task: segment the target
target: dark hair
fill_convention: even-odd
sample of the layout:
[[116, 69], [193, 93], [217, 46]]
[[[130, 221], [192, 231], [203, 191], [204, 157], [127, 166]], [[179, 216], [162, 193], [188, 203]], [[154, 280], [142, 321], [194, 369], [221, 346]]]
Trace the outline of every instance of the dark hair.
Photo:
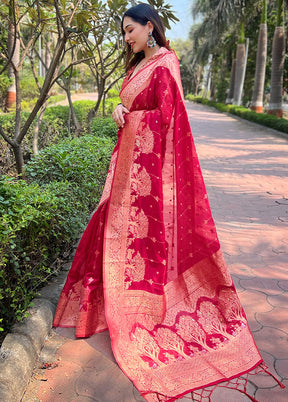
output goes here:
[[[150, 21], [153, 25], [154, 28], [152, 34], [155, 39], [157, 44], [161, 47], [165, 47], [169, 48], [169, 44], [168, 46], [165, 35], [165, 29], [161, 19], [157, 11], [153, 7], [148, 4], [141, 3], [137, 5], [132, 7], [125, 12], [122, 18], [121, 27], [122, 33], [124, 37], [125, 34], [123, 26], [123, 22], [125, 17], [130, 17], [134, 21], [144, 26]], [[125, 62], [125, 66], [126, 72], [145, 56], [143, 51], [138, 53], [134, 54], [129, 44], [127, 44]]]

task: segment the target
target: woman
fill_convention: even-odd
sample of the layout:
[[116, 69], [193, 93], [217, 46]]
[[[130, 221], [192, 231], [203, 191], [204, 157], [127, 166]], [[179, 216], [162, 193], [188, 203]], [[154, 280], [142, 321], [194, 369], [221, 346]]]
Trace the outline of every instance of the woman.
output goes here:
[[[237, 377], [258, 367], [262, 361], [248, 327], [245, 315], [222, 256], [198, 160], [194, 146], [183, 98], [178, 60], [166, 43], [163, 25], [156, 11], [146, 3], [128, 9], [122, 20], [122, 31], [127, 45], [126, 64], [127, 74], [120, 93], [122, 104], [118, 105], [112, 115], [119, 128], [119, 139], [112, 156], [110, 168], [101, 201], [81, 240], [59, 302], [53, 326], [75, 327], [77, 337], [87, 337], [109, 328], [112, 347], [116, 360], [147, 401], [172, 401], [191, 391]], [[246, 392], [246, 379], [240, 392]]]

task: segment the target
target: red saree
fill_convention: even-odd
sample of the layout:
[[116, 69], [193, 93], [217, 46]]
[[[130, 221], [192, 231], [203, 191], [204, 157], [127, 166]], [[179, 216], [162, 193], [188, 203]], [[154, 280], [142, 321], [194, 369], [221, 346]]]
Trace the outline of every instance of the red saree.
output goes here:
[[74, 261], [61, 295], [54, 321], [54, 327], [75, 327], [77, 337], [86, 337], [109, 328], [113, 352], [119, 365], [147, 401], [173, 401], [188, 392], [242, 375], [259, 365], [262, 361], [247, 324], [246, 318], [222, 256], [187, 116], [183, 98], [178, 61], [174, 53], [162, 47], [145, 67], [130, 78], [131, 72], [125, 79], [120, 95], [122, 102], [131, 112], [125, 116], [125, 127], [119, 131], [119, 139], [112, 156], [111, 164], [101, 201], [81, 239]]

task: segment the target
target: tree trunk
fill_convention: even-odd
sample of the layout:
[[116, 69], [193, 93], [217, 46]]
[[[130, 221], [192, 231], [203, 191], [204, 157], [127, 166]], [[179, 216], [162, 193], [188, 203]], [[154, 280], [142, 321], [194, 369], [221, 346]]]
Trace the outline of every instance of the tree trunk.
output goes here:
[[241, 85], [245, 68], [245, 44], [241, 44], [243, 43], [237, 45], [236, 57], [235, 76], [234, 93], [234, 97], [233, 104], [240, 106], [241, 102], [241, 95], [242, 97]]
[[269, 101], [268, 112], [269, 114], [273, 114], [279, 117], [283, 117], [282, 102], [283, 80], [283, 73], [285, 53], [285, 41], [284, 26], [278, 26], [275, 30], [273, 39], [272, 52], [272, 61], [271, 82], [270, 103]]
[[199, 88], [200, 82], [201, 82], [202, 66], [200, 65], [198, 65], [196, 73], [196, 79], [195, 90], [194, 95], [197, 96]]
[[12, 146], [13, 152], [15, 157], [17, 173], [20, 174], [22, 173], [23, 168], [24, 164], [23, 153], [21, 148], [21, 144], [19, 144], [15, 141]]
[[95, 107], [89, 111], [88, 116], [88, 121], [89, 127], [92, 120], [96, 115], [100, 106], [101, 101], [103, 98], [105, 87], [105, 81], [103, 82], [104, 81], [100, 79], [100, 83], [97, 86], [98, 98]]
[[65, 88], [69, 105], [69, 108], [71, 115], [72, 120], [75, 127], [75, 136], [78, 136], [81, 130], [81, 126], [77, 118], [73, 105], [70, 89], [70, 83], [68, 83], [68, 84]]
[[213, 55], [210, 54], [208, 58], [208, 65], [206, 78], [205, 89], [203, 94], [203, 98], [207, 98], [208, 97], [210, 93], [211, 83], [211, 77], [212, 69]]
[[263, 113], [263, 99], [264, 95], [265, 75], [266, 70], [267, 48], [267, 23], [261, 23], [260, 28], [258, 39], [258, 43], [256, 63], [255, 79], [254, 83], [253, 94], [252, 100], [251, 109], [259, 113]]
[[228, 96], [226, 100], [226, 104], [231, 104], [233, 103], [234, 95], [235, 80], [236, 64], [236, 60], [235, 58], [232, 62], [231, 72], [230, 81]]
[[41, 108], [40, 112], [35, 125], [33, 136], [33, 153], [36, 155], [38, 155], [39, 151], [38, 147], [39, 131], [42, 120], [46, 109], [48, 104], [48, 102], [45, 102]]
[[214, 79], [210, 81], [212, 82], [211, 84], [210, 99], [210, 100], [215, 101], [216, 97], [216, 90], [215, 83]]
[[[7, 91], [6, 100], [6, 110], [8, 111], [12, 108], [16, 101], [16, 97], [15, 74], [15, 68], [17, 68], [20, 60], [20, 41], [17, 37], [17, 28], [13, 21], [13, 16], [11, 11], [10, 13], [9, 29], [8, 36], [8, 55], [11, 60], [8, 67], [8, 76], [12, 81], [12, 82]], [[12, 8], [12, 3], [11, 6]]]

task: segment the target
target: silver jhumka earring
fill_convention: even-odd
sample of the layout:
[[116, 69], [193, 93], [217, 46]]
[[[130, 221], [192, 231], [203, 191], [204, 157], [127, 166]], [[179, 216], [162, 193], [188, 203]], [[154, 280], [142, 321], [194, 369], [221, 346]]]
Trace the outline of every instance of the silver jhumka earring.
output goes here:
[[155, 47], [156, 43], [156, 41], [152, 35], [152, 34], [150, 31], [148, 35], [147, 45], [150, 49], [151, 48]]

